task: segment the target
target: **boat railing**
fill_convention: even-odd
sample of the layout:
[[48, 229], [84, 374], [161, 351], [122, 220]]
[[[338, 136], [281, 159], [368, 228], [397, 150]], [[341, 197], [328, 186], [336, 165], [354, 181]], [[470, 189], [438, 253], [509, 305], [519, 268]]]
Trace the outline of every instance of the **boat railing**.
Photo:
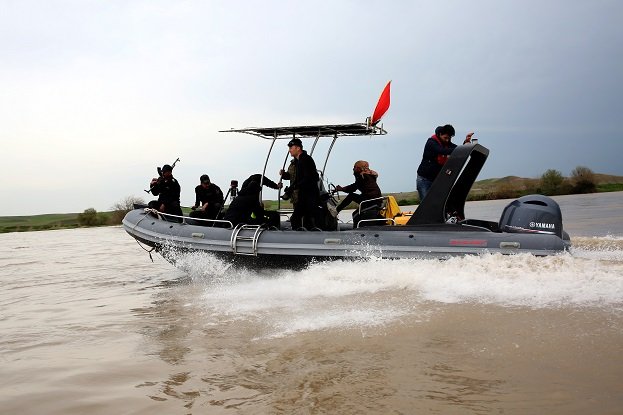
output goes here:
[[[363, 200], [359, 205], [358, 209], [358, 213], [361, 214], [362, 212], [371, 208], [375, 205], [378, 205], [379, 209], [379, 210], [383, 208], [382, 204], [380, 205], [372, 202], [376, 202], [381, 201], [387, 202], [387, 196], [383, 196], [375, 198]], [[362, 207], [365, 205], [369, 205], [364, 208]]]
[[381, 222], [381, 224], [387, 224], [387, 222], [392, 222], [390, 226], [395, 226], [396, 224], [395, 220], [392, 218], [379, 218], [375, 219], [363, 219], [359, 221], [358, 221], [356, 229], [360, 228], [362, 223], [379, 222]]
[[188, 220], [197, 221], [214, 224], [227, 224], [229, 229], [233, 228], [234, 226], [232, 222], [227, 220], [215, 219], [196, 218], [185, 216], [175, 215], [162, 212], [152, 208], [146, 208], [143, 210], [147, 213], [155, 214], [158, 218], [158, 219], [167, 221], [167, 217], [181, 219], [181, 221], [175, 221], [186, 225], [190, 225], [192, 224], [187, 222]]
[[[389, 200], [389, 196], [382, 196], [380, 197], [374, 198], [361, 201], [358, 208], [358, 214], [360, 214], [375, 207], [377, 207], [379, 211], [383, 210], [387, 205]], [[360, 227], [362, 223], [378, 223], [392, 226], [396, 226], [396, 222], [393, 218], [383, 217], [382, 218], [362, 219], [358, 221], [356, 228]], [[377, 202], [383, 202], [380, 204]]]

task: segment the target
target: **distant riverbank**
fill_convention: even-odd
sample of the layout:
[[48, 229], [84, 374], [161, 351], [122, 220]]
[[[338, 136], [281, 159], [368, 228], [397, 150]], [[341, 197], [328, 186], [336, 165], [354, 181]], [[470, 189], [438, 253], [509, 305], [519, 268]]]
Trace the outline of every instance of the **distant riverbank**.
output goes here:
[[[84, 226], [78, 218], [85, 213], [70, 213], [21, 216], [0, 216], [0, 233], [19, 232], [65, 229], [85, 227], [119, 225], [124, 212], [114, 211], [97, 212], [97, 224]], [[525, 179], [513, 177], [483, 180], [475, 183], [473, 188], [468, 197], [468, 201], [507, 199], [516, 198], [526, 194], [539, 193], [530, 183], [531, 179]], [[419, 204], [419, 199], [416, 192], [399, 192], [384, 194], [394, 196], [400, 206], [410, 206]], [[597, 183], [597, 193], [623, 191], [623, 177], [620, 183]], [[277, 208], [277, 201], [269, 200], [264, 202], [266, 210], [273, 210]], [[282, 202], [281, 207], [292, 207], [288, 202]], [[184, 208], [184, 214], [190, 213], [190, 208]]]

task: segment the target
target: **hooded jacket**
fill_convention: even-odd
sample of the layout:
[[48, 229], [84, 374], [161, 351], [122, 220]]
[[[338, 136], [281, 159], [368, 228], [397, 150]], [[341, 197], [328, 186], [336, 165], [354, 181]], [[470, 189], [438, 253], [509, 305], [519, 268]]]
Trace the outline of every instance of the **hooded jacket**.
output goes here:
[[424, 148], [422, 160], [417, 170], [417, 174], [422, 177], [431, 181], [434, 181], [437, 176], [450, 155], [457, 146], [457, 145], [451, 142], [444, 144], [435, 134], [428, 139]]

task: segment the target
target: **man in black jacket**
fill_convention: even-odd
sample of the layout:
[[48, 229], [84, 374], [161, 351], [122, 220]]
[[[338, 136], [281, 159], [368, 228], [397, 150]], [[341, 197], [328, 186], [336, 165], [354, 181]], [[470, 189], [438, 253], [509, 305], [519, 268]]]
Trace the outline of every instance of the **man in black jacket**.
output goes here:
[[195, 190], [196, 198], [195, 203], [192, 207], [191, 217], [195, 218], [210, 219], [217, 219], [217, 216], [220, 211], [224, 201], [221, 189], [215, 184], [211, 182], [209, 177], [207, 174], [203, 174], [200, 178], [200, 185], [196, 186]]
[[293, 230], [303, 227], [309, 230], [317, 228], [316, 223], [316, 215], [318, 214], [320, 202], [320, 197], [318, 185], [319, 178], [315, 163], [312, 157], [307, 154], [303, 149], [302, 141], [297, 138], [293, 138], [288, 144], [290, 155], [296, 159], [296, 175], [293, 189], [298, 191], [298, 199], [294, 205], [294, 210], [290, 219]]
[[[381, 191], [377, 183], [378, 173], [370, 169], [368, 161], [360, 160], [354, 164], [353, 170], [353, 174], [355, 177], [355, 182], [347, 186], [342, 187], [341, 185], [336, 186], [336, 191], [343, 191], [348, 194], [345, 199], [342, 200], [336, 209], [339, 212], [349, 205], [353, 201], [359, 204], [363, 201], [378, 198], [382, 196]], [[382, 201], [380, 200], [374, 204], [380, 205]], [[353, 193], [359, 189], [360, 193], [361, 194]], [[371, 201], [369, 206], [373, 206]]]
[[230, 221], [234, 226], [240, 223], [253, 224], [262, 224], [267, 223], [272, 226], [279, 226], [279, 215], [275, 212], [268, 212], [264, 210], [263, 204], [260, 199], [261, 182], [263, 186], [275, 189], [281, 188], [281, 184], [276, 183], [261, 174], [250, 175], [243, 183], [237, 196], [232, 200], [223, 219]]
[[259, 182], [251, 181], [240, 189], [237, 196], [233, 199], [224, 215], [223, 219], [229, 221], [235, 226], [241, 223], [252, 224], [261, 224], [264, 220], [264, 211], [263, 206], [259, 199], [260, 187]]
[[263, 176], [260, 174], [254, 174], [250, 176], [242, 183], [241, 190], [245, 188], [249, 183], [253, 181], [259, 184], [260, 184], [261, 181], [262, 186], [265, 186], [274, 189], [278, 189], [282, 186], [281, 185], [276, 183], [265, 176]]
[[149, 202], [148, 206], [161, 212], [179, 216], [183, 215], [180, 205], [180, 198], [181, 188], [178, 182], [172, 175], [172, 166], [167, 164], [162, 167], [162, 177], [151, 179], [150, 187], [151, 191], [154, 196], [158, 196], [158, 201], [154, 200]]

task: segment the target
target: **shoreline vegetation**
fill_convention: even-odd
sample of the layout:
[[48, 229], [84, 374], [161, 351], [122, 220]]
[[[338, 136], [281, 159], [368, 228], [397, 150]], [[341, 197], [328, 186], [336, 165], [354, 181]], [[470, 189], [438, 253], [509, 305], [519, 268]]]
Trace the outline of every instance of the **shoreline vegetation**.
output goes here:
[[[475, 182], [468, 196], [467, 201], [474, 201], [504, 199], [511, 199], [530, 194], [559, 195], [623, 191], [623, 176], [617, 176], [594, 173], [585, 167], [577, 167], [572, 173], [571, 177], [563, 177], [561, 173], [553, 169], [548, 170], [539, 178], [534, 179], [511, 176], [482, 180]], [[98, 212], [91, 207], [80, 213], [47, 214], [23, 216], [0, 216], [0, 233], [66, 229], [86, 227], [119, 225], [127, 212], [132, 209], [133, 203], [144, 203], [130, 196], [112, 206], [110, 211]], [[383, 193], [384, 196], [393, 195], [400, 206], [419, 205], [419, 199], [416, 191], [411, 192]], [[277, 200], [264, 201], [266, 209], [277, 209]], [[281, 207], [292, 207], [288, 202], [282, 202]], [[188, 215], [191, 209], [186, 207], [182, 210]], [[348, 208], [355, 208], [354, 204]], [[345, 194], [339, 193], [342, 198]]]

